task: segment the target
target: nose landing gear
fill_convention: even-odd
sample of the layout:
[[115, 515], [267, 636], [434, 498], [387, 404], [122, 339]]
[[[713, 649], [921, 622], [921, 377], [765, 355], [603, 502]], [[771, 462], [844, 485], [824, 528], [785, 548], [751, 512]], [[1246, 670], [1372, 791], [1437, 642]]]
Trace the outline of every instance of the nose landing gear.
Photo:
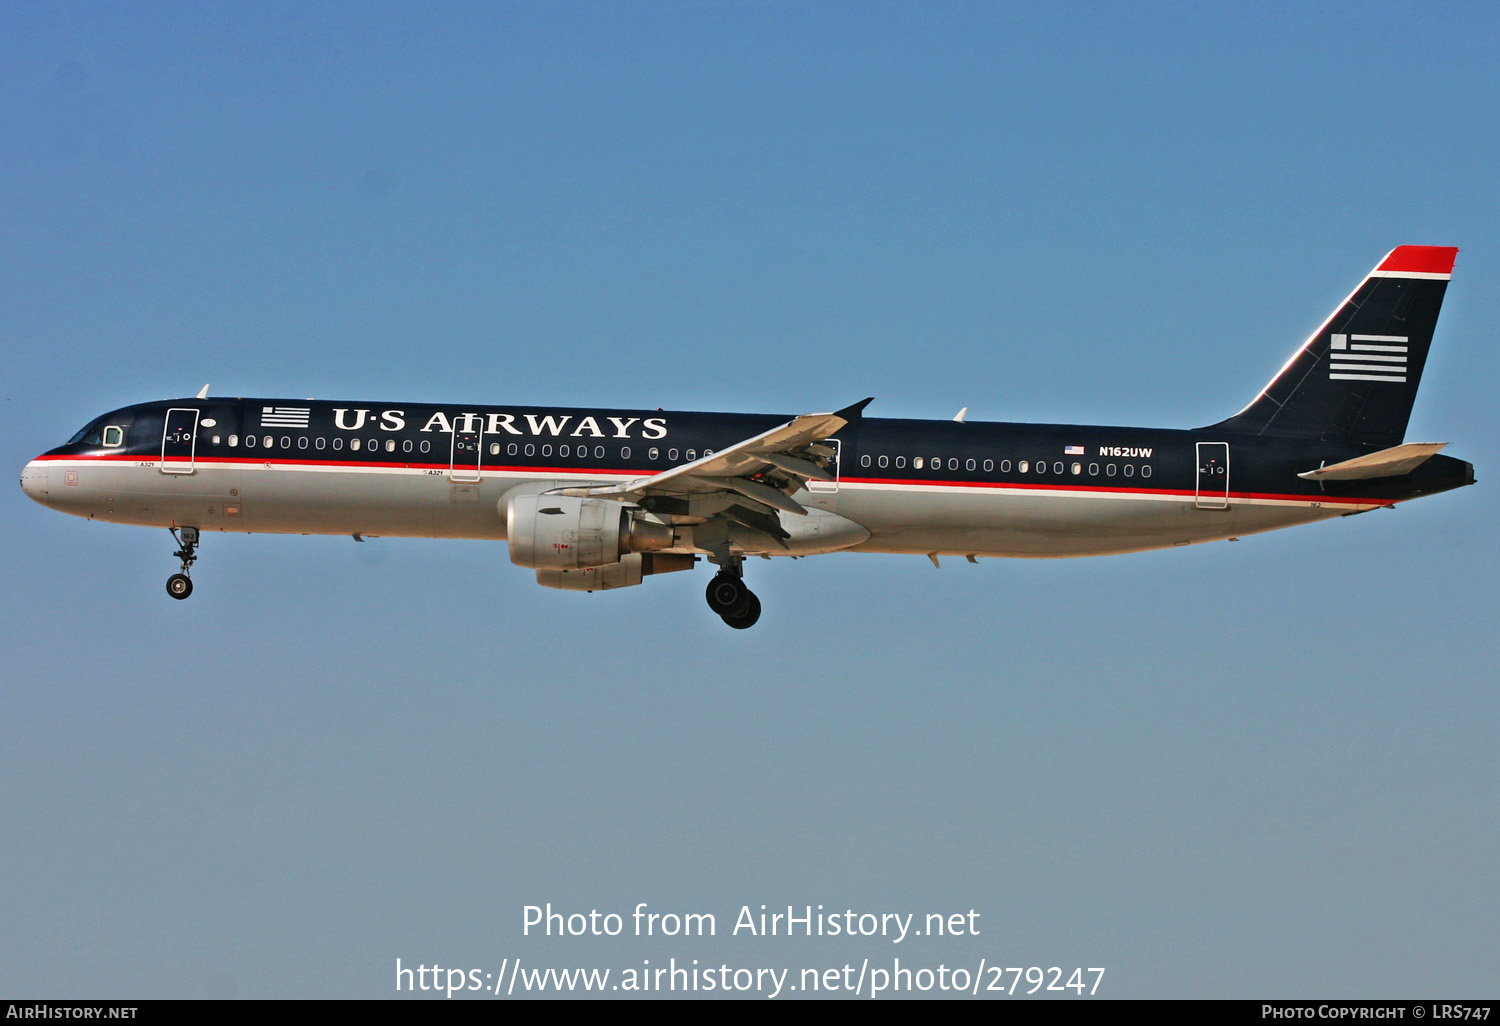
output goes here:
[[191, 527], [182, 527], [180, 537], [177, 528], [169, 529], [180, 548], [172, 554], [181, 560], [181, 571], [170, 576], [166, 583], [166, 590], [173, 599], [184, 600], [192, 594], [193, 586], [189, 575], [191, 566], [196, 560], [196, 551], [199, 541], [199, 529]]
[[718, 615], [732, 628], [742, 630], [748, 628], [756, 623], [761, 613], [761, 602], [744, 584], [738, 565], [720, 570], [710, 582], [706, 590], [706, 600], [711, 610]]

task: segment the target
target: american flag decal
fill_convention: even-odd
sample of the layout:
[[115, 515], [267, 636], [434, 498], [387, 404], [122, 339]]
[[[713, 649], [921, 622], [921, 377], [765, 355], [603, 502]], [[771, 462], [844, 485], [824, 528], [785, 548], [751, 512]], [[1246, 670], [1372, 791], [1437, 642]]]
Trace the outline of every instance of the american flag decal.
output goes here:
[[1085, 455], [1085, 446], [1071, 445], [1064, 448], [1065, 455]]
[[261, 419], [261, 427], [294, 428], [305, 428], [309, 427], [310, 408], [272, 407], [268, 406], [262, 408]]
[[1354, 380], [1406, 382], [1408, 335], [1331, 334], [1329, 379], [1334, 380]]

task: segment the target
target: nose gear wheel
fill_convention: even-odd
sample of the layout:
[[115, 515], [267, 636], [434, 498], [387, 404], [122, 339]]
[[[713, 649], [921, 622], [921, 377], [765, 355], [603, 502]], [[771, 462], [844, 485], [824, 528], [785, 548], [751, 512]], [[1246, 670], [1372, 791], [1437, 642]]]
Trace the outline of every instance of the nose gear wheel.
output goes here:
[[190, 568], [196, 560], [196, 550], [199, 543], [199, 529], [190, 527], [183, 527], [179, 536], [179, 529], [174, 527], [169, 530], [180, 547], [172, 554], [181, 561], [181, 572], [171, 575], [166, 583], [166, 590], [172, 598], [180, 600], [188, 598], [192, 594], [193, 586], [190, 577]]

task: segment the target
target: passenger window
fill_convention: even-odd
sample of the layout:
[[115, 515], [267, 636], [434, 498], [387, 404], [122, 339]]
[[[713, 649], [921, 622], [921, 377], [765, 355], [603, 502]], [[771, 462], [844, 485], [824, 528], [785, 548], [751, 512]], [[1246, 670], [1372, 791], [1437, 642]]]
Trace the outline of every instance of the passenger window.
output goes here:
[[[410, 454], [413, 450], [413, 442], [409, 439], [405, 439], [402, 443], [403, 452]], [[495, 448], [498, 449], [498, 443]]]
[[687, 449], [685, 456], [687, 461], [692, 462], [697, 458], [695, 449]]
[[228, 438], [228, 445], [231, 447], [237, 447], [239, 439], [237, 435], [231, 434]]
[[335, 450], [342, 450], [344, 443], [343, 437], [335, 437], [332, 442], [332, 448]]
[[1098, 476], [1099, 472], [1099, 465], [1096, 463], [1090, 463], [1088, 472], [1090, 476]]
[[1071, 473], [1074, 475], [1080, 475], [1082, 472], [1082, 463], [1074, 462], [1071, 466]]
[[913, 458], [912, 465], [914, 469], [923, 469], [924, 465], [924, 458], [920, 456]]
[[1141, 468], [1141, 476], [1148, 479], [1152, 474], [1152, 466], [1146, 465]]
[[517, 443], [509, 443], [506, 448], [507, 455], [516, 456], [519, 451]]
[[[323, 450], [326, 446], [326, 438], [319, 436], [314, 443], [316, 449]], [[232, 441], [233, 436], [231, 436], [231, 445]]]
[[396, 448], [396, 441], [393, 439], [388, 439], [385, 444], [385, 451], [392, 454]]
[[[211, 439], [212, 444], [217, 445], [221, 443], [221, 437], [218, 435], [213, 435]], [[106, 429], [105, 441], [104, 445], [109, 445], [108, 436], [108, 429]]]
[[361, 447], [361, 440], [357, 438], [351, 438], [349, 444], [351, 451], [358, 451]]
[[659, 459], [660, 451], [657, 447], [651, 447], [648, 452], [648, 457], [651, 461], [655, 461]]
[[281, 436], [281, 448], [286, 449], [290, 449], [292, 444], [290, 436]]
[[420, 451], [427, 454], [430, 450], [430, 442], [427, 440], [422, 440], [420, 444]]
[[552, 453], [552, 447], [550, 443], [542, 445], [541, 450], [541, 455], [545, 457], [550, 457]]
[[1061, 462], [1054, 462], [1053, 469], [1054, 473], [1060, 475], [1064, 473], [1064, 464]]
[[861, 456], [860, 462], [862, 467], [867, 468], [871, 466], [871, 457], [867, 454]]
[[[498, 456], [500, 452], [500, 446], [498, 442], [492, 442], [490, 446], [490, 454], [493, 456]], [[410, 451], [410, 442], [406, 443], [407, 447], [407, 451]]]
[[528, 457], [535, 455], [535, 448], [534, 444], [527, 443], [523, 453]]
[[885, 455], [880, 455], [877, 462], [879, 468], [884, 469], [888, 466], [888, 457]]
[[308, 440], [306, 436], [299, 436], [297, 440], [297, 445], [299, 449], [304, 449], [308, 448]]
[[629, 446], [621, 447], [620, 454], [620, 458], [623, 460], [629, 460], [631, 456], [631, 449]]
[[595, 447], [595, 458], [602, 460], [605, 456], [605, 449], [602, 445]]
[[1135, 467], [1129, 464], [1125, 464], [1123, 470], [1124, 476], [1128, 477], [1133, 476]]
[[257, 441], [255, 436], [251, 435], [245, 437], [245, 443], [246, 447], [254, 447]]
[[1000, 464], [1000, 469], [1002, 473], [1009, 473], [1011, 469], [1011, 461], [1007, 459], [1008, 460], [1002, 460]]
[[274, 440], [272, 436], [268, 435], [263, 436], [262, 443], [265, 447], [269, 448], [273, 446]]
[[673, 448], [668, 451], [668, 461], [676, 462], [678, 459], [679, 450]]
[[897, 456], [895, 459], [895, 467], [899, 469], [904, 469], [906, 465], [906, 458], [903, 456]]
[[972, 459], [967, 459], [965, 466], [966, 470], [971, 472], [977, 469], [976, 461]]
[[[1047, 468], [1045, 461], [1039, 461], [1034, 465], [1036, 473], [1041, 474], [1045, 473]], [[1059, 464], [1059, 471], [1061, 468]]]
[[[960, 464], [960, 460], [957, 458], [950, 458], [949, 463], [949, 469], [953, 471], [958, 471]], [[972, 465], [973, 461], [969, 461], [971, 465], [968, 469], [973, 469]]]
[[559, 445], [559, 456], [565, 458], [570, 455], [571, 449], [569, 445]]
[[1117, 469], [1115, 464], [1109, 464], [1104, 466], [1106, 475], [1111, 477], [1115, 476]]
[[1022, 460], [1017, 464], [1019, 473], [1026, 473], [1029, 469], [1029, 462], [1025, 460]]

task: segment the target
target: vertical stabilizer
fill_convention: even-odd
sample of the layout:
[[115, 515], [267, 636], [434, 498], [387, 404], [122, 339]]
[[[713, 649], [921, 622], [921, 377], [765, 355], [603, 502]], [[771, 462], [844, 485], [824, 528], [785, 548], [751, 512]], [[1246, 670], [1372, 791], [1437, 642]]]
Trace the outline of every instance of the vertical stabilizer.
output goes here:
[[1331, 441], [1383, 448], [1402, 443], [1443, 299], [1458, 251], [1455, 247], [1407, 246], [1394, 248], [1310, 338], [1296, 352], [1278, 374], [1242, 412], [1211, 427], [1239, 433]]

